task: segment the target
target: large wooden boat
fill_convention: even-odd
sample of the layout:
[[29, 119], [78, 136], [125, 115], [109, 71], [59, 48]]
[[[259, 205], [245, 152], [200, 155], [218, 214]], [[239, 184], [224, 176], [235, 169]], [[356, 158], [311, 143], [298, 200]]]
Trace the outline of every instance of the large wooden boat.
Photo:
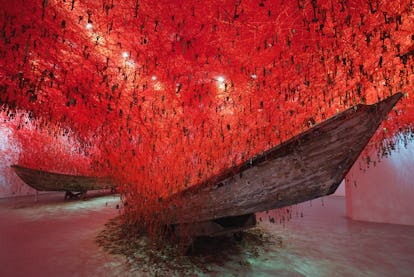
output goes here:
[[[279, 145], [215, 176], [202, 183], [181, 191], [169, 198], [163, 200], [165, 221], [169, 225], [178, 233], [186, 232], [188, 236], [207, 235], [217, 235], [231, 231], [236, 231], [255, 225], [254, 213], [291, 205], [331, 194], [335, 191], [383, 120], [403, 95], [398, 93], [374, 105], [358, 105], [338, 114]], [[37, 190], [82, 191], [112, 187], [110, 179], [106, 178], [66, 175], [30, 169], [15, 165], [13, 168], [23, 181]]]
[[[334, 193], [383, 120], [402, 96], [402, 93], [398, 93], [374, 105], [358, 105], [336, 115], [281, 144], [233, 168], [230, 168], [200, 184], [178, 193], [166, 202], [166, 207], [169, 211], [169, 221], [174, 225], [179, 224], [181, 229], [185, 225], [193, 227], [186, 229], [192, 234], [206, 235], [215, 233], [219, 234], [231, 228], [235, 230], [250, 226], [255, 225], [254, 213], [291, 205]], [[194, 228], [195, 221], [198, 227]]]
[[76, 196], [83, 195], [89, 190], [95, 190], [113, 188], [110, 178], [104, 178], [84, 176], [63, 174], [55, 173], [39, 170], [29, 168], [17, 165], [13, 165], [11, 166], [19, 177], [28, 185], [38, 191], [62, 191], [66, 192], [65, 198], [71, 198]]

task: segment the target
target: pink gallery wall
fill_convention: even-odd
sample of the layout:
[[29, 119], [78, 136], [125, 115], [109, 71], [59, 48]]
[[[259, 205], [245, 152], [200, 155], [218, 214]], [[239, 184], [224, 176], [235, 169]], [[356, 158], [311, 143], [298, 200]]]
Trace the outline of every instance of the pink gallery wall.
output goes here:
[[[374, 166], [372, 162], [368, 169], [360, 157], [351, 170], [348, 176], [350, 177], [346, 184], [346, 201], [347, 215], [350, 219], [365, 221], [397, 224], [414, 225], [414, 141], [410, 141], [406, 147], [403, 144], [397, 145], [397, 149], [389, 156], [383, 159]], [[365, 168], [361, 171], [360, 167]]]
[[17, 176], [10, 167], [10, 165], [17, 164], [21, 148], [14, 134], [13, 130], [11, 126], [7, 124], [0, 124], [0, 198], [4, 198], [8, 197], [19, 196], [34, 194], [35, 190], [24, 184]]

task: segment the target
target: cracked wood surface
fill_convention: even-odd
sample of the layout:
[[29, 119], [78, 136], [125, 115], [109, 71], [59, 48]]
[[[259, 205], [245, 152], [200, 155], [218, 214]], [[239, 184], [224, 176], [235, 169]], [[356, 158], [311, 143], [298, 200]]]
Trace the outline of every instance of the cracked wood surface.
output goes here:
[[169, 211], [169, 220], [173, 223], [180, 223], [197, 222], [226, 217], [253, 213], [291, 205], [334, 193], [383, 120], [403, 95], [398, 93], [382, 101], [372, 105], [358, 105], [336, 115], [281, 144], [235, 167], [230, 168], [200, 184], [178, 193], [166, 201], [166, 207]]

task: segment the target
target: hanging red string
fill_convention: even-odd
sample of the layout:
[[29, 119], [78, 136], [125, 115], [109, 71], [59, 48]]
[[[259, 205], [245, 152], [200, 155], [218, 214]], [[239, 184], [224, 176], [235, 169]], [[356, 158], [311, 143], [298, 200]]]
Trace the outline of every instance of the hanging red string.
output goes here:
[[[24, 129], [17, 131], [24, 147], [19, 163], [60, 171], [81, 161], [76, 170], [93, 175], [111, 175], [118, 181], [128, 205], [127, 213], [132, 221], [139, 221], [151, 229], [160, 221], [154, 216], [159, 200], [179, 190], [194, 185], [214, 174], [281, 142], [340, 111], [359, 103], [373, 103], [398, 91], [406, 92], [406, 96], [391, 115], [373, 141], [379, 150], [381, 146], [377, 142], [389, 141], [396, 136], [413, 137], [413, 102], [414, 38], [412, 32], [414, 28], [413, 5], [410, 0], [336, 1], [309, 0], [289, 1], [121, 1], [114, 0], [90, 1], [62, 0], [12, 1], [0, 0], [0, 98], [4, 112], [9, 115], [26, 113], [32, 123], [39, 131]], [[45, 146], [64, 135], [69, 137], [68, 141], [49, 151]], [[31, 132], [43, 134], [41, 139], [33, 144]], [[73, 149], [80, 150], [81, 156], [72, 155]]]

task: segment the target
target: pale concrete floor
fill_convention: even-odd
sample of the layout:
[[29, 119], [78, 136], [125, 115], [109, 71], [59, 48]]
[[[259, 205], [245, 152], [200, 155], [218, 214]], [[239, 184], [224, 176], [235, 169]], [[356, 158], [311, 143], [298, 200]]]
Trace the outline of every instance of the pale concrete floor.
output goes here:
[[111, 268], [117, 268], [112, 265], [123, 263], [122, 261], [104, 252], [95, 242], [96, 236], [107, 220], [117, 215], [119, 211], [115, 208], [119, 201], [119, 196], [106, 196], [89, 199], [85, 201], [63, 201], [63, 193], [55, 194], [41, 195], [38, 203], [34, 203], [34, 197], [28, 197], [0, 200], [0, 276], [100, 276], [117, 275]]
[[[315, 200], [311, 203], [307, 202], [293, 209], [293, 219], [285, 224], [275, 224], [269, 223], [268, 217], [278, 219], [275, 213], [263, 213], [258, 216], [265, 220], [261, 223], [261, 228], [273, 237], [273, 242], [258, 257], [245, 253], [239, 253], [217, 264], [208, 265], [210, 270], [206, 275], [223, 276], [401, 276], [414, 276], [414, 226], [390, 225], [351, 221], [345, 218], [344, 197], [328, 197], [323, 200]], [[63, 194], [40, 195], [40, 201], [36, 204], [33, 197], [0, 200], [0, 276], [142, 276], [139, 270], [131, 273], [125, 257], [108, 254], [96, 244], [95, 238], [108, 220], [118, 214], [116, 207], [120, 199], [116, 196], [108, 195], [80, 201], [63, 201]], [[242, 255], [244, 263], [240, 262]]]

